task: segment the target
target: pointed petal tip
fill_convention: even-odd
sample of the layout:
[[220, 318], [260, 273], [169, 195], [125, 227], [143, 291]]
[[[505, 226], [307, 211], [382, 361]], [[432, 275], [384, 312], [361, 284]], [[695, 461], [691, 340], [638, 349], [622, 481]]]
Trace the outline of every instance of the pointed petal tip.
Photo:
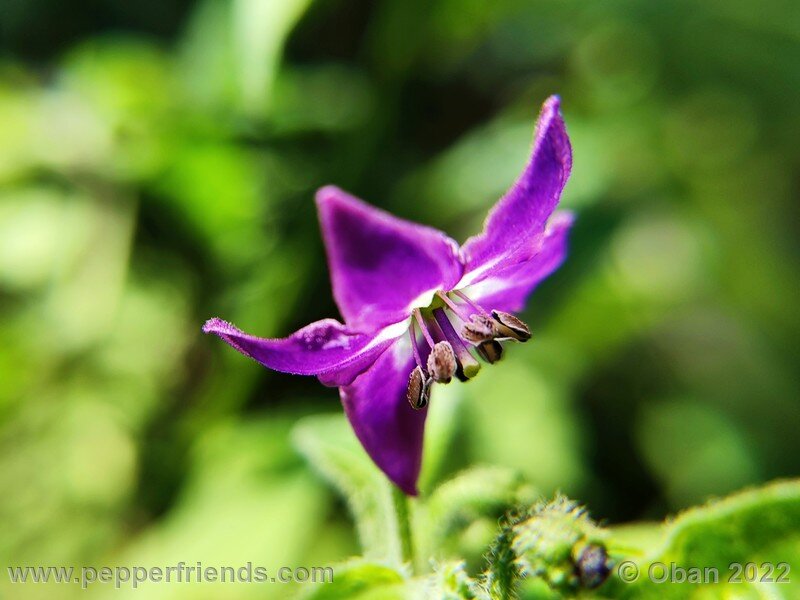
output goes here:
[[404, 323], [382, 329], [370, 334], [354, 332], [334, 319], [324, 319], [314, 322], [283, 338], [262, 338], [245, 333], [222, 319], [215, 318], [207, 320], [202, 329], [204, 333], [213, 333], [241, 353], [276, 371], [298, 375], [315, 375], [326, 385], [348, 385], [375, 361], [377, 357], [407, 329]]
[[319, 188], [315, 195], [315, 200], [317, 204], [330, 200], [335, 199], [341, 195], [342, 190], [334, 185], [330, 184]]
[[350, 215], [354, 218], [368, 218], [372, 215], [385, 219], [386, 213], [335, 185], [329, 184], [318, 189], [315, 195], [315, 202], [323, 232], [323, 238], [330, 234], [328, 229], [336, 219], [336, 215]]
[[565, 127], [563, 116], [561, 108], [562, 99], [560, 95], [554, 94], [546, 99], [542, 105], [540, 111], [537, 124], [545, 123], [549, 124], [551, 121], [555, 120], [562, 128]]
[[566, 126], [561, 109], [561, 98], [557, 95], [552, 95], [544, 102], [535, 127], [533, 149], [534, 156], [539, 147], [549, 143], [561, 162], [563, 170], [563, 179], [562, 183], [566, 183], [572, 168], [572, 147], [566, 130]]
[[229, 329], [231, 325], [221, 319], [215, 317], [207, 320], [204, 324], [202, 328], [203, 333], [216, 333], [220, 331], [225, 329]]
[[318, 189], [315, 195], [315, 202], [319, 210], [329, 205], [348, 206], [362, 206], [367, 204], [335, 185], [329, 184]]
[[379, 466], [389, 480], [391, 484], [401, 491], [407, 496], [413, 497], [417, 497], [419, 494], [418, 484], [417, 480], [419, 475], [418, 471], [413, 472], [405, 472], [398, 470], [385, 470]]
[[548, 97], [543, 104], [542, 112], [549, 111], [559, 111], [561, 102], [561, 96], [557, 94], [553, 94]]
[[562, 129], [566, 129], [561, 110], [561, 97], [558, 95], [552, 95], [546, 99], [541, 108], [539, 116], [537, 120], [537, 131], [542, 132], [546, 130], [552, 125], [556, 125]]
[[560, 111], [561, 99], [559, 95], [551, 95], [543, 103], [534, 128], [532, 146], [527, 164], [515, 183], [490, 211], [484, 223], [483, 231], [467, 240], [461, 248], [461, 255], [465, 265], [465, 275], [461, 281], [462, 285], [475, 283], [490, 276], [492, 271], [530, 259], [528, 252], [533, 246], [528, 241], [543, 234], [548, 221], [559, 203], [563, 191], [572, 169], [572, 149], [563, 117]]
[[412, 497], [416, 497], [420, 494], [416, 483], [410, 484], [407, 483], [402, 485], [395, 482], [398, 488], [406, 495]]

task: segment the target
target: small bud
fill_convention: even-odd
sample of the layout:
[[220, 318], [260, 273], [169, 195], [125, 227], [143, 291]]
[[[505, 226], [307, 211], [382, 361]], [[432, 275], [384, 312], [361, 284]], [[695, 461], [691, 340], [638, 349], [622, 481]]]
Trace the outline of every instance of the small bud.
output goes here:
[[431, 350], [427, 362], [428, 371], [435, 382], [449, 383], [456, 372], [458, 366], [453, 349], [449, 342], [442, 341], [436, 343]]
[[495, 320], [486, 315], [475, 314], [471, 317], [470, 322], [465, 324], [462, 328], [462, 337], [470, 343], [477, 344], [491, 340], [498, 334]]
[[502, 358], [503, 349], [501, 344], [493, 339], [479, 344], [476, 348], [476, 350], [483, 359], [490, 364], [493, 364]]
[[603, 532], [589, 517], [584, 508], [563, 496], [559, 496], [554, 501], [537, 505], [513, 524], [513, 535], [512, 550], [523, 573], [534, 574], [540, 577], [555, 591], [563, 595], [573, 596], [577, 590], [584, 587], [599, 586], [608, 575], [607, 555], [602, 543]]
[[518, 341], [525, 342], [531, 338], [531, 333], [529, 327], [522, 321], [513, 315], [500, 311], [493, 310], [492, 315], [497, 323], [496, 327], [499, 333], [498, 337], [505, 338], [510, 338]]
[[588, 589], [593, 589], [599, 587], [607, 578], [611, 570], [611, 566], [607, 552], [604, 546], [595, 543], [587, 545], [580, 553], [575, 566], [581, 586]]
[[428, 405], [432, 381], [418, 365], [411, 373], [407, 389], [407, 398], [412, 408], [419, 410]]

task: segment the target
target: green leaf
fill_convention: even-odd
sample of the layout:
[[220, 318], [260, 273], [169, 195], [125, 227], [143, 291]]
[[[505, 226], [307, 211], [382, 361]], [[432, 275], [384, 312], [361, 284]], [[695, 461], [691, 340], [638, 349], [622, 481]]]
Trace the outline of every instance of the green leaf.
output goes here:
[[404, 578], [402, 574], [386, 565], [370, 562], [357, 561], [334, 566], [333, 582], [316, 584], [299, 597], [303, 600], [349, 600], [359, 598], [401, 598], [404, 596], [399, 593], [398, 586], [403, 586]]
[[298, 66], [289, 64], [283, 65], [275, 81], [270, 108], [269, 120], [273, 131], [282, 136], [292, 136], [316, 131], [341, 132], [363, 126], [373, 118], [377, 107], [377, 103], [370, 82], [363, 72], [337, 63]]
[[467, 574], [461, 562], [449, 562], [436, 565], [434, 573], [421, 577], [406, 579], [400, 572], [381, 564], [355, 560], [335, 567], [333, 581], [329, 583], [321, 583], [312, 587], [300, 596], [300, 600], [407, 600], [411, 598], [422, 600], [489, 600], [489, 598]]
[[[751, 562], [757, 564], [759, 580], [764, 573], [762, 563], [788, 563], [792, 568], [800, 564], [800, 481], [775, 482], [762, 488], [748, 490], [686, 511], [664, 527], [660, 543], [648, 552], [640, 553], [631, 550], [617, 562], [631, 560], [638, 567], [639, 577], [634, 583], [625, 583], [616, 575], [601, 591], [619, 598], [704, 598], [740, 597], [745, 598], [788, 597], [798, 589], [787, 583], [751, 582], [729, 583], [732, 563], [746, 564]], [[718, 584], [657, 583], [649, 579], [648, 571], [655, 562], [668, 566], [673, 564], [680, 569], [716, 569], [719, 575]], [[608, 541], [610, 547], [631, 546], [654, 539], [650, 528], [633, 534], [627, 527], [620, 536], [614, 531]], [[660, 579], [662, 572], [657, 564], [655, 574]], [[796, 574], [789, 573], [789, 579], [797, 579]]]
[[205, 0], [195, 11], [184, 40], [184, 64], [189, 90], [203, 102], [213, 105], [231, 104], [249, 116], [260, 117], [265, 113], [269, 102], [275, 75], [279, 65], [285, 39], [310, 4], [310, 0]]
[[314, 468], [335, 486], [346, 498], [354, 519], [365, 557], [399, 568], [403, 565], [402, 550], [397, 522], [397, 510], [394, 502], [391, 485], [362, 449], [343, 415], [306, 417], [296, 425], [293, 432], [293, 440], [296, 447]]

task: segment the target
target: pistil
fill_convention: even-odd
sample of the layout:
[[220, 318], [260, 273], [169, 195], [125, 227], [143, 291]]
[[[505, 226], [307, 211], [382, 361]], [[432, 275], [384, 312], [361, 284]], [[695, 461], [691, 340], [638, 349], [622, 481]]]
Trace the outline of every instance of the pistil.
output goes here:
[[473, 309], [476, 313], [481, 314], [487, 314], [485, 310], [480, 306], [475, 303], [463, 292], [459, 290], [454, 290], [451, 292], [460, 298]]
[[440, 292], [436, 292], [437, 297], [441, 299], [443, 302], [461, 321], [468, 322], [470, 318], [470, 313], [465, 314], [463, 311], [465, 309], [454, 302], [449, 298], [447, 294]]
[[480, 363], [470, 354], [469, 350], [453, 327], [449, 319], [443, 309], [435, 309], [433, 313], [436, 323], [442, 334], [452, 347], [458, 362], [458, 371], [455, 373], [465, 380], [474, 377], [480, 369]]

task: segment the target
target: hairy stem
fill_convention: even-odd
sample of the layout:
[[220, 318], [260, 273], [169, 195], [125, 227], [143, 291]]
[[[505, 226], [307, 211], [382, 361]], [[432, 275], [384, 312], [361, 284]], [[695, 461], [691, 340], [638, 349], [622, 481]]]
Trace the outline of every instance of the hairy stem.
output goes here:
[[410, 502], [408, 497], [396, 486], [392, 486], [392, 491], [397, 517], [398, 533], [400, 538], [402, 557], [403, 561], [409, 564], [413, 574], [415, 562], [414, 550], [410, 517]]
[[485, 590], [493, 600], [513, 600], [516, 596], [517, 581], [520, 577], [519, 569], [516, 563], [516, 557], [513, 547], [513, 540], [514, 536], [511, 524], [506, 522], [502, 524], [500, 533], [490, 548], [490, 565], [488, 570], [484, 575], [484, 582]]

